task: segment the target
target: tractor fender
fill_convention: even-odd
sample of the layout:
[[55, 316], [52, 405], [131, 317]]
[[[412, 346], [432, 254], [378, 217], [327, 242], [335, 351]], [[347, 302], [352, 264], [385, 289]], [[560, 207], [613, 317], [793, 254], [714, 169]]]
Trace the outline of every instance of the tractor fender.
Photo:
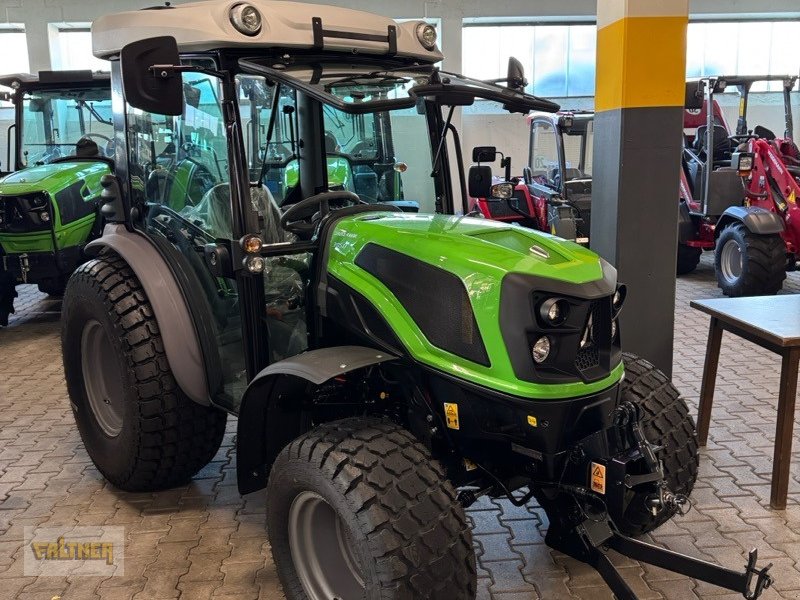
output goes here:
[[691, 216], [687, 202], [682, 199], [679, 204], [678, 225], [678, 241], [683, 244], [695, 238], [697, 228]]
[[242, 398], [238, 415], [237, 434], [237, 476], [239, 492], [244, 494], [259, 490], [266, 486], [268, 474], [274, 459], [285, 446], [304, 432], [300, 406], [311, 390], [335, 377], [373, 365], [397, 359], [394, 355], [376, 349], [359, 346], [340, 346], [311, 350], [274, 363], [262, 370], [250, 383]]
[[750, 232], [760, 235], [766, 235], [780, 233], [784, 232], [784, 223], [782, 219], [778, 214], [759, 207], [753, 207], [733, 206], [726, 209], [717, 222], [715, 229], [715, 237], [718, 237], [722, 230], [733, 222], [741, 222]]
[[87, 244], [85, 251], [88, 256], [95, 256], [107, 248], [119, 254], [137, 275], [151, 305], [160, 330], [170, 369], [179, 387], [192, 400], [203, 405], [210, 405], [208, 382], [199, 338], [183, 294], [169, 266], [152, 242], [143, 234], [129, 231], [122, 224], [107, 224], [101, 237]]

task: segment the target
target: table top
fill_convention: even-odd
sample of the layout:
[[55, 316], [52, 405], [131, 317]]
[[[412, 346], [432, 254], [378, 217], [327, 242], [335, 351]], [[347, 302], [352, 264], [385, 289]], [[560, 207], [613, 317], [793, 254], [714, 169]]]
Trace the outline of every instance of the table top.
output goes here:
[[756, 337], [782, 347], [800, 347], [800, 294], [791, 295], [764, 296], [740, 298], [719, 298], [690, 301], [690, 306], [720, 320], [724, 324], [730, 324]]

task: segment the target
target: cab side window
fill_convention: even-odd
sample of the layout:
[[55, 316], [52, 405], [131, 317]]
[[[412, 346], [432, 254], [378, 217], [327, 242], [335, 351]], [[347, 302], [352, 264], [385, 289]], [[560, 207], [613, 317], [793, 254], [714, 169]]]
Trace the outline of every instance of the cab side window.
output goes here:
[[[297, 129], [296, 96], [294, 90], [267, 82], [264, 77], [248, 75], [238, 75], [236, 79], [239, 96], [239, 104], [244, 133], [244, 139], [251, 182], [259, 182], [267, 188], [278, 205], [282, 205], [299, 181], [299, 171], [297, 159]], [[269, 139], [271, 120], [273, 125]], [[277, 109], [273, 118], [273, 108]]]

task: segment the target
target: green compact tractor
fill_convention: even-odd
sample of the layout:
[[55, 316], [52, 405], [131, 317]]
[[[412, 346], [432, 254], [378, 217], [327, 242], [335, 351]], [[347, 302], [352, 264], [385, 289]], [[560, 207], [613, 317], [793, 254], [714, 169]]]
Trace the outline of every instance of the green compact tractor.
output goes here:
[[83, 249], [87, 242], [101, 233], [101, 220], [98, 216], [102, 177], [112, 171], [114, 147], [109, 74], [86, 71], [63, 71], [59, 72], [41, 72], [38, 76], [13, 75], [0, 78], [0, 83], [12, 90], [5, 94], [5, 99], [12, 101], [15, 109], [15, 122], [9, 130], [7, 164], [12, 172], [0, 180], [0, 326], [8, 325], [8, 316], [14, 312], [15, 286], [20, 283], [34, 283], [46, 294], [61, 295], [70, 274], [84, 260]]
[[[104, 233], [85, 248], [95, 258], [78, 268], [68, 282], [63, 304], [62, 343], [67, 385], [78, 429], [91, 459], [111, 484], [128, 491], [154, 491], [185, 483], [217, 453], [229, 414], [237, 416], [237, 476], [241, 493], [267, 488], [267, 535], [285, 594], [290, 600], [471, 599], [476, 595], [476, 561], [465, 508], [485, 494], [522, 505], [535, 498], [549, 516], [548, 544], [596, 567], [620, 600], [637, 597], [607, 557], [608, 549], [757, 598], [772, 579], [752, 551], [746, 568], [737, 572], [633, 540], [686, 508], [699, 469], [695, 428], [684, 401], [666, 377], [647, 362], [622, 352], [617, 320], [626, 296], [612, 266], [579, 245], [521, 227], [453, 215], [469, 203], [458, 135], [450, 120], [455, 108], [483, 100], [505, 111], [558, 110], [553, 103], [525, 94], [514, 61], [504, 87], [440, 71], [435, 28], [421, 21], [401, 23], [366, 12], [302, 3], [224, 0], [107, 16], [93, 23], [94, 55], [111, 60], [117, 147], [116, 171], [103, 179]], [[188, 160], [204, 176], [177, 192], [174, 182]], [[330, 176], [333, 156], [354, 174], [352, 190]], [[501, 185], [489, 179], [469, 183], [484, 198], [508, 191], [476, 188]], [[368, 124], [378, 124], [382, 149], [369, 150], [375, 135]], [[174, 37], [147, 38], [156, 25]], [[415, 202], [420, 212], [404, 212], [398, 201]]]

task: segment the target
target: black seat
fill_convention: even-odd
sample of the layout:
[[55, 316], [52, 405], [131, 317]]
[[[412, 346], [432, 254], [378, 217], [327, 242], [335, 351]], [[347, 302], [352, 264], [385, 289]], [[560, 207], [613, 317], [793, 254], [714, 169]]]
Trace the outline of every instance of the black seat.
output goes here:
[[75, 149], [75, 156], [79, 158], [96, 158], [101, 156], [98, 144], [93, 140], [86, 137], [82, 137], [77, 141]]
[[[711, 154], [712, 159], [715, 163], [718, 162], [729, 161], [731, 157], [731, 144], [727, 129], [721, 125], [715, 123], [712, 138], [713, 150]], [[697, 130], [695, 138], [695, 150], [708, 156], [706, 145], [706, 138], [707, 126], [699, 126]]]

